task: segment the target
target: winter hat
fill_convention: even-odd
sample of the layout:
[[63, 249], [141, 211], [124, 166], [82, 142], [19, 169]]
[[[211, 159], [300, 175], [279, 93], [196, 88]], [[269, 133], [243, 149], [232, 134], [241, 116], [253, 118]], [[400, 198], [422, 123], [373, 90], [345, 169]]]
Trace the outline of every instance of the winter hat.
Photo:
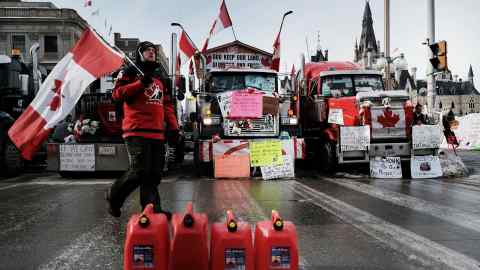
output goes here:
[[140, 42], [137, 47], [137, 51], [138, 59], [140, 59], [142, 63], [143, 61], [144, 63], [143, 55], [142, 55], [144, 51], [151, 47], [152, 48], [155, 50], [155, 54], [157, 54], [156, 47], [152, 42], [146, 41], [142, 41], [144, 42]]

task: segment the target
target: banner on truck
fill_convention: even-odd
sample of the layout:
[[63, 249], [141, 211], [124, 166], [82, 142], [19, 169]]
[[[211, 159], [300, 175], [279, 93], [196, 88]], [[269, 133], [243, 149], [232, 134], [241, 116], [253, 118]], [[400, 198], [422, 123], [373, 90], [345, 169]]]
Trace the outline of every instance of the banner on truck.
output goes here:
[[388, 157], [384, 158], [380, 157], [376, 157], [370, 160], [370, 174], [372, 178], [402, 178], [402, 174], [401, 161], [400, 157]]
[[432, 178], [441, 177], [443, 174], [439, 157], [437, 156], [414, 156], [411, 161], [411, 174], [412, 178]]
[[419, 125], [417, 126], [413, 126], [412, 131], [412, 145], [413, 149], [420, 149], [439, 148], [441, 144], [443, 137], [439, 126], [433, 125]]
[[250, 92], [248, 89], [243, 91], [237, 91], [232, 94], [231, 101], [231, 109], [229, 117], [232, 118], [259, 118], [262, 116], [263, 106], [263, 94], [258, 92]]
[[351, 126], [347, 127], [343, 126], [340, 129], [340, 143], [342, 152], [349, 151], [363, 151], [367, 150], [370, 143], [370, 126]]
[[328, 119], [328, 123], [336, 124], [340, 125], [344, 125], [344, 123], [343, 110], [338, 108], [331, 108], [329, 111]]

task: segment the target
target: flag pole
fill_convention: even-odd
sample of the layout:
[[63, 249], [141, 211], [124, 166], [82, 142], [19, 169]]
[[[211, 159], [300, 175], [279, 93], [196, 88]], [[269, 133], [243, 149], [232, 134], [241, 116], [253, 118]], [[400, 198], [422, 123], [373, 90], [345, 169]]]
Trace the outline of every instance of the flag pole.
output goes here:
[[236, 42], [238, 40], [234, 29], [233, 25], [233, 23], [231, 27], [235, 40]]

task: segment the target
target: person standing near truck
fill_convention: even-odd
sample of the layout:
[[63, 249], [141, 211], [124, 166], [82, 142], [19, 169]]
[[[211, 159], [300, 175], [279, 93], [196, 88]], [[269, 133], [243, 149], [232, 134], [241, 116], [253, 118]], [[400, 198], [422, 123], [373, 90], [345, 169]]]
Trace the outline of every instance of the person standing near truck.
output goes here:
[[129, 169], [124, 175], [117, 179], [107, 191], [106, 196], [108, 203], [108, 212], [113, 216], [118, 218], [121, 214], [121, 208], [126, 199], [136, 188], [140, 186], [140, 203], [143, 209], [149, 204], [153, 204], [156, 213], [164, 213], [169, 220], [172, 214], [161, 207], [161, 201], [158, 189], [163, 172], [165, 157], [165, 138], [174, 143], [178, 137], [179, 129], [175, 114], [171, 96], [168, 90], [169, 80], [163, 76], [159, 76], [157, 72], [161, 66], [156, 61], [157, 50], [154, 44], [145, 40], [138, 45], [136, 54], [136, 65], [145, 74], [141, 76], [136, 68], [132, 66], [125, 68], [118, 74], [112, 94], [113, 100], [122, 103], [123, 113], [122, 130], [129, 158]]

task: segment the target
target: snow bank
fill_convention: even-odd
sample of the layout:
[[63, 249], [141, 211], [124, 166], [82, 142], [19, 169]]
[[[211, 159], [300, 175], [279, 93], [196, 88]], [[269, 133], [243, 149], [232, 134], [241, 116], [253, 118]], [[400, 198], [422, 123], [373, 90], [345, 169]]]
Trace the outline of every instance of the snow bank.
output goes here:
[[455, 155], [454, 151], [452, 150], [451, 150], [444, 149], [440, 150], [439, 155], [441, 165], [443, 172], [443, 176], [446, 177], [463, 177], [468, 176], [469, 172], [469, 170], [465, 164], [463, 162], [459, 156]]
[[[480, 150], [480, 116], [479, 112], [474, 114], [469, 114], [465, 116], [461, 117], [455, 117], [459, 122], [458, 128], [453, 130], [460, 144], [458, 149], [471, 150], [475, 149]], [[447, 144], [445, 138], [444, 139], [441, 148], [447, 148]]]

